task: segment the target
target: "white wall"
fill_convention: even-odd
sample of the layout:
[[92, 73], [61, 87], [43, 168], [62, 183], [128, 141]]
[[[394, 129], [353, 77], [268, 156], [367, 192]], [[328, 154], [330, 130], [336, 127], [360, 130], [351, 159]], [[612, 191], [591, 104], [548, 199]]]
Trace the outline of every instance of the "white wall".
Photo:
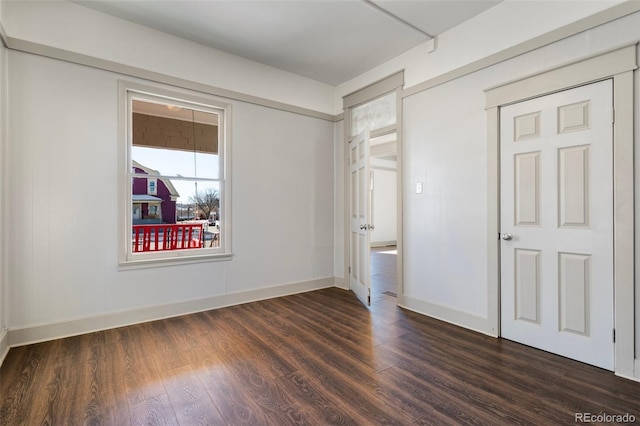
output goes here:
[[[371, 234], [371, 245], [387, 245], [396, 243], [397, 235], [397, 173], [395, 169], [395, 161], [371, 159], [371, 168], [373, 175], [373, 191], [372, 204], [373, 218], [372, 222], [375, 227]], [[379, 166], [388, 166], [388, 168], [382, 168]]]
[[[485, 231], [487, 222], [486, 143], [486, 120], [483, 87], [491, 73], [485, 72], [467, 77], [406, 99], [403, 105], [404, 183], [404, 292], [406, 296], [480, 317], [487, 317], [487, 236]], [[423, 182], [423, 194], [416, 194], [414, 189], [417, 182]]]
[[9, 108], [11, 125], [8, 141], [8, 193], [6, 213], [8, 251], [7, 262], [10, 293], [9, 327], [19, 329], [216, 296], [333, 276], [333, 199], [334, 195], [333, 124], [326, 121], [238, 102], [233, 103], [232, 127], [233, 131], [233, 260], [171, 267], [119, 271], [117, 248], [118, 190], [117, 80], [121, 75], [16, 51], [9, 51]]
[[2, 22], [8, 36], [26, 42], [35, 43], [160, 73], [272, 100], [327, 113], [332, 113], [334, 90], [332, 86], [274, 68], [119, 19], [66, 1], [4, 1]]

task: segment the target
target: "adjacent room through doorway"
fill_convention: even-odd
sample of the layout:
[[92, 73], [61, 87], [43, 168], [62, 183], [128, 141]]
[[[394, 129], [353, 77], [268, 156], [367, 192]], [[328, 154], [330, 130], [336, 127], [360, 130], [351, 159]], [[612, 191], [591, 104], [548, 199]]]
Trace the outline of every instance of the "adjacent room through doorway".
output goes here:
[[397, 168], [397, 140], [396, 132], [370, 139], [371, 222], [374, 226], [370, 235], [371, 248], [370, 255], [371, 297], [373, 305], [377, 301], [389, 299], [395, 304], [397, 297]]
[[371, 270], [371, 281], [372, 303], [382, 300], [393, 299], [394, 303], [397, 296], [397, 250], [396, 246], [389, 246], [385, 247], [372, 247], [370, 260]]

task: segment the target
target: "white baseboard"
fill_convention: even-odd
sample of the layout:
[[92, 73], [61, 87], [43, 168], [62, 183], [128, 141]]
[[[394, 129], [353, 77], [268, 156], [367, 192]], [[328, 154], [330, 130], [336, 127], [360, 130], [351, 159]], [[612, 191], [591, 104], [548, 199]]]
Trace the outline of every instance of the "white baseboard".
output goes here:
[[378, 248], [379, 247], [396, 246], [397, 245], [397, 241], [393, 240], [394, 241], [385, 241], [371, 242], [370, 245], [372, 247]]
[[334, 286], [340, 288], [340, 289], [349, 290], [349, 289], [345, 282], [344, 278], [340, 277], [334, 277]]
[[494, 337], [497, 337], [488, 319], [461, 311], [455, 310], [445, 306], [432, 303], [418, 299], [402, 295], [398, 295], [398, 305], [406, 309], [456, 325]]
[[7, 330], [4, 330], [0, 331], [0, 366], [2, 366], [2, 364], [8, 353], [10, 348], [9, 339], [9, 334]]
[[634, 369], [633, 376], [626, 375], [622, 375], [618, 374], [622, 377], [639, 382], [640, 382], [640, 358], [636, 358], [634, 361]]
[[[147, 307], [134, 310], [124, 311], [60, 322], [9, 330], [9, 339], [5, 337], [3, 341], [7, 340], [11, 347], [19, 346], [103, 330], [172, 317], [224, 307], [311, 291], [335, 286], [334, 276], [308, 281], [221, 295], [200, 299], [164, 305]], [[0, 340], [0, 354], [3, 347]]]
[[640, 377], [629, 376], [629, 375], [614, 372], [615, 375], [622, 378], [640, 383]]
[[634, 371], [624, 372], [615, 371], [614, 374], [619, 377], [638, 382], [640, 382], [640, 358], [636, 358], [634, 361]]

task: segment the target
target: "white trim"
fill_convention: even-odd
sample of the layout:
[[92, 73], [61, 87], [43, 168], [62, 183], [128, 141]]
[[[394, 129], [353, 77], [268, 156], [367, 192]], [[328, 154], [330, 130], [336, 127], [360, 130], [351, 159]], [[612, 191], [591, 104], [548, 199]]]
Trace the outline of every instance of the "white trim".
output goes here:
[[[614, 325], [616, 331], [615, 354], [615, 372], [627, 375], [633, 375], [634, 367], [635, 337], [635, 305], [634, 292], [635, 280], [634, 275], [635, 251], [634, 174], [634, 73], [630, 71], [613, 76], [613, 93], [615, 114], [613, 148], [614, 185], [613, 191], [614, 195]], [[635, 60], [636, 49], [632, 53]]]
[[[634, 350], [635, 345], [634, 266], [634, 228], [635, 224], [634, 205], [634, 171], [633, 167], [634, 97], [633, 71], [637, 68], [637, 46], [633, 44], [602, 53], [599, 57], [590, 57], [568, 64], [564, 67], [542, 72], [524, 79], [486, 90], [488, 135], [487, 143], [490, 161], [494, 160], [499, 148], [499, 120], [498, 107], [505, 104], [532, 98], [613, 77], [613, 97], [615, 116], [613, 141], [614, 151], [614, 310], [616, 332], [614, 373], [624, 376], [638, 376]], [[494, 173], [497, 166], [489, 166], [487, 172], [488, 185], [489, 250], [488, 263], [489, 276], [488, 299], [492, 310], [499, 306], [500, 292], [495, 271], [499, 269], [499, 257], [491, 244], [492, 239], [497, 237], [493, 232], [494, 223], [499, 221], [499, 181]]]
[[487, 309], [489, 326], [493, 335], [500, 336], [500, 298], [493, 295], [499, 295], [500, 289], [500, 241], [498, 237], [500, 229], [500, 151], [498, 142], [500, 133], [499, 110], [496, 106], [487, 110], [487, 205], [488, 209], [487, 222], [487, 282], [488, 288]]
[[19, 346], [114, 328], [183, 315], [268, 299], [327, 288], [334, 286], [334, 277], [328, 277], [309, 281], [286, 284], [276, 286], [220, 295], [199, 299], [169, 304], [116, 312], [100, 315], [13, 329], [9, 331], [11, 347]]
[[377, 170], [386, 171], [397, 172], [397, 168], [395, 167], [376, 166], [371, 166], [371, 170]]
[[490, 325], [488, 319], [465, 312], [452, 309], [445, 306], [410, 297], [404, 295], [398, 294], [397, 298], [398, 302], [398, 306], [440, 320], [494, 337], [497, 335], [490, 333]]
[[388, 241], [372, 241], [370, 245], [373, 248], [379, 248], [386, 247], [397, 246], [397, 241], [395, 240], [390, 240]]
[[181, 255], [172, 257], [139, 259], [119, 261], [118, 266], [118, 270], [131, 270], [175, 266], [201, 263], [206, 263], [222, 261], [228, 261], [233, 259], [234, 253], [195, 254], [191, 253], [199, 253], [199, 251], [189, 250], [183, 250], [185, 251], [180, 251]]
[[588, 30], [631, 14], [640, 11], [640, 1], [629, 0], [600, 12], [516, 45], [430, 79], [405, 89], [402, 97], [408, 97], [465, 76], [507, 60]]
[[403, 255], [404, 251], [403, 240], [403, 229], [404, 207], [403, 201], [404, 197], [404, 183], [405, 181], [403, 172], [404, 168], [403, 145], [403, 100], [402, 98], [403, 88], [398, 86], [396, 98], [397, 103], [396, 108], [397, 113], [396, 132], [396, 219], [397, 217], [396, 242], [396, 295], [404, 295], [404, 282]]
[[486, 89], [486, 107], [490, 108], [498, 106], [503, 106], [535, 97], [542, 93], [548, 94], [608, 78], [614, 75], [637, 69], [636, 56], [637, 42], [612, 49], [538, 73]]
[[334, 286], [341, 289], [346, 290], [348, 291], [349, 289], [347, 285], [345, 283], [345, 279], [340, 277], [334, 277]]
[[[8, 325], [11, 306], [8, 302], [9, 297], [9, 279], [8, 264], [6, 260], [7, 253], [9, 253], [9, 244], [7, 236], [8, 217], [9, 215], [6, 207], [7, 203], [6, 199], [9, 193], [8, 164], [7, 147], [9, 131], [8, 108], [8, 52], [3, 44], [0, 48], [0, 54], [3, 58], [1, 63], [2, 69], [0, 72], [0, 92], [3, 96], [0, 100], [0, 220], [0, 367], [9, 350], [9, 340], [8, 333], [5, 327]], [[4, 28], [0, 25], [0, 32], [4, 33]]]
[[[392, 134], [397, 132], [397, 124], [391, 124], [393, 125], [386, 126], [378, 129], [370, 130], [369, 135], [370, 140], [373, 139]], [[349, 137], [348, 142], [350, 143], [358, 135], [353, 135]], [[396, 92], [396, 99], [400, 99], [400, 92]], [[390, 94], [391, 92], [386, 93]]]
[[0, 367], [1, 367], [8, 353], [10, 348], [9, 339], [9, 334], [7, 330], [2, 330], [0, 333]]
[[640, 359], [636, 359], [635, 362], [635, 376], [615, 372], [614, 374], [617, 376], [630, 380], [638, 382], [640, 382]]
[[351, 224], [350, 211], [351, 207], [350, 190], [351, 183], [350, 160], [350, 154], [349, 149], [351, 125], [351, 108], [344, 109], [344, 120], [343, 131], [344, 137], [342, 142], [343, 148], [343, 229], [343, 250], [344, 288], [349, 289], [350, 285], [350, 244]]
[[6, 48], [8, 48], [7, 39], [8, 37], [5, 30], [4, 26], [1, 21], [0, 24], [0, 37], [2, 45]]
[[403, 86], [404, 82], [404, 70], [401, 70], [393, 74], [383, 78], [343, 97], [343, 106], [345, 109], [352, 108], [356, 106], [370, 101]]

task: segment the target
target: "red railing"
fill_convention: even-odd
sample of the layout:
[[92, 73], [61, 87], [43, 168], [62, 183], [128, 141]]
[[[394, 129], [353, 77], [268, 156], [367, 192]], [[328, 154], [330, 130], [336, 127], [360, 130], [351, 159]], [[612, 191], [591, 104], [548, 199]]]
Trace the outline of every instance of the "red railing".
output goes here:
[[202, 248], [204, 245], [204, 231], [202, 223], [192, 224], [166, 224], [132, 225], [133, 234], [132, 238], [133, 252], [165, 251], [170, 250]]

